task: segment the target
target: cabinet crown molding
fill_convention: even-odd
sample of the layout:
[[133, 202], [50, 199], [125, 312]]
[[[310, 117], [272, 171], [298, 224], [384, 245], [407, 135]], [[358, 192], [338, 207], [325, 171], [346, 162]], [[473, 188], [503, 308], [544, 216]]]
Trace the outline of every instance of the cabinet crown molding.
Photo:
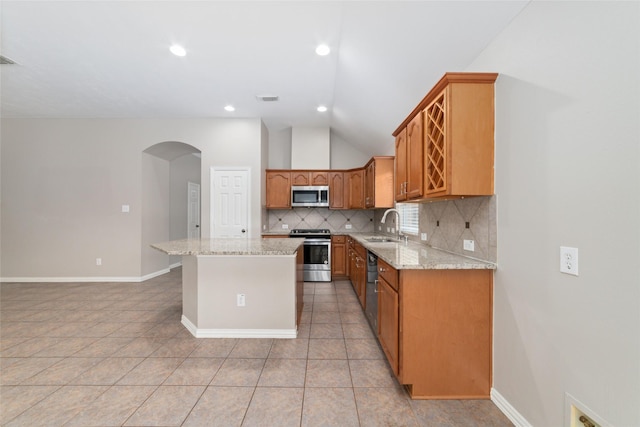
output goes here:
[[498, 73], [480, 73], [458, 72], [447, 72], [435, 85], [427, 94], [423, 99], [414, 109], [392, 134], [395, 137], [404, 129], [415, 116], [425, 109], [427, 105], [431, 103], [436, 96], [448, 85], [452, 83], [481, 83], [490, 84], [495, 82], [498, 76]]

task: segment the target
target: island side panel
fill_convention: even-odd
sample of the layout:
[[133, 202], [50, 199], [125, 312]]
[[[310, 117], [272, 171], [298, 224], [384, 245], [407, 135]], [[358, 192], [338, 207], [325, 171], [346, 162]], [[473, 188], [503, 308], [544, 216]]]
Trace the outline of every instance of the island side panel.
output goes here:
[[[198, 321], [196, 325], [199, 330], [296, 330], [296, 254], [291, 255], [247, 255], [231, 256], [225, 255], [197, 256], [198, 288]], [[237, 294], [245, 294], [245, 307], [237, 306]]]
[[196, 256], [182, 256], [182, 263], [182, 312], [183, 320], [185, 317], [187, 321], [194, 325], [198, 325], [198, 286], [197, 282], [198, 278], [198, 265]]

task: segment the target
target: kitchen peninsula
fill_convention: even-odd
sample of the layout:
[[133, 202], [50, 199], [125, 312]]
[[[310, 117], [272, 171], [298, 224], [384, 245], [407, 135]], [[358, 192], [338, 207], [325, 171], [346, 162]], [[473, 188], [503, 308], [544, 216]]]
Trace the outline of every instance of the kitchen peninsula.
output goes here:
[[178, 240], [150, 245], [166, 254], [182, 256], [182, 278], [183, 300], [182, 324], [197, 338], [218, 338], [223, 337], [246, 338], [295, 338], [302, 309], [303, 280], [302, 275], [302, 239], [286, 238], [258, 239], [216, 239], [203, 238]]

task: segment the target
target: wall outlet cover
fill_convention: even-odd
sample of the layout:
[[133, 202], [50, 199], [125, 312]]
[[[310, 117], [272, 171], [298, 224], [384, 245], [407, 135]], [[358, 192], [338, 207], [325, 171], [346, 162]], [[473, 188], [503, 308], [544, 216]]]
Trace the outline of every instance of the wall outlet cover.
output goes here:
[[560, 246], [560, 272], [572, 275], [578, 276], [578, 248]]
[[423, 241], [427, 241], [427, 233], [421, 233], [421, 240]]
[[465, 240], [467, 239], [463, 240], [463, 249], [467, 251], [475, 251], [475, 244], [474, 240]]
[[346, 224], [345, 227], [345, 229], [352, 229], [352, 224]]
[[287, 229], [289, 228], [288, 224], [282, 224], [282, 229]]

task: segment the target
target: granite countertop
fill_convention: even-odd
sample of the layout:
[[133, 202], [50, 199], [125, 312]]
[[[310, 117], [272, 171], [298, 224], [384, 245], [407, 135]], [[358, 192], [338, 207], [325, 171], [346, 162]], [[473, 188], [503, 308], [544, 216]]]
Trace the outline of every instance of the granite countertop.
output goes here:
[[303, 238], [290, 238], [274, 238], [264, 239], [260, 238], [250, 239], [209, 238], [176, 240], [162, 243], [152, 244], [151, 247], [170, 255], [279, 255], [294, 255], [303, 243]]
[[406, 244], [403, 242], [368, 242], [367, 239], [374, 238], [389, 238], [389, 236], [379, 234], [365, 233], [343, 233], [350, 236], [367, 249], [392, 266], [397, 269], [497, 269], [496, 263], [476, 259], [455, 254], [410, 241]]

